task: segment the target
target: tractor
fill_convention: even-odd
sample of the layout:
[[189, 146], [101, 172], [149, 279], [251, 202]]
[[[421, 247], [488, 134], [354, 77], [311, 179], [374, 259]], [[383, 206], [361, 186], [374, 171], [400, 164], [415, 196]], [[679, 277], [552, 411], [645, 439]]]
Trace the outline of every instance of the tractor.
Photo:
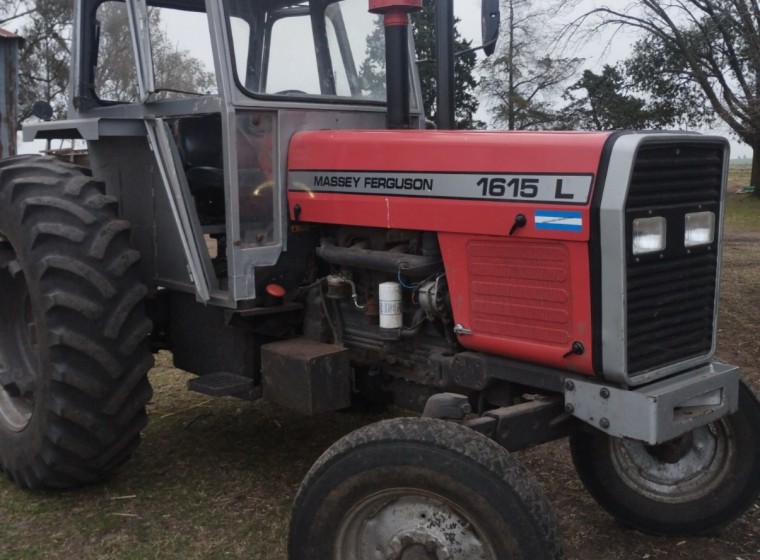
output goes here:
[[[11, 157], [0, 163], [0, 467], [21, 488], [66, 488], [102, 481], [136, 451], [146, 419], [152, 351], [170, 350], [175, 366], [193, 374], [187, 389], [215, 396], [260, 399], [311, 416], [377, 402], [418, 413], [365, 426], [337, 441], [310, 468], [293, 503], [288, 546], [290, 559], [351, 560], [551, 559], [563, 556], [557, 520], [538, 483], [510, 452], [569, 436], [574, 466], [587, 490], [613, 516], [636, 529], [670, 536], [715, 532], [742, 514], [760, 494], [760, 404], [735, 367], [714, 360], [722, 233], [729, 150], [724, 138], [693, 133], [652, 131], [524, 132], [453, 130], [452, 0], [436, 1], [438, 123], [426, 120], [409, 19], [422, 0], [76, 0], [68, 118], [25, 126], [24, 139], [77, 139], [87, 143], [89, 169], [40, 155]], [[191, 84], [163, 53], [154, 27], [159, 16], [184, 46], [207, 49], [208, 74]], [[484, 50], [492, 52], [498, 31], [498, 2], [483, 0]]]

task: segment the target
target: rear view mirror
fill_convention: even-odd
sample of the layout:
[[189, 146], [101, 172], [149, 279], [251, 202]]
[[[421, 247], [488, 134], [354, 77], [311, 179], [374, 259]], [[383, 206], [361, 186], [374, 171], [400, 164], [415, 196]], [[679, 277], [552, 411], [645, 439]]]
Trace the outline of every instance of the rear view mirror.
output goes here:
[[497, 40], [499, 35], [500, 17], [499, 0], [482, 0], [482, 8], [481, 12], [482, 24], [482, 39], [483, 51], [488, 56], [494, 53]]
[[42, 100], [37, 100], [33, 105], [32, 110], [32, 114], [36, 117], [43, 121], [50, 121], [53, 115], [53, 109], [50, 103], [46, 101]]

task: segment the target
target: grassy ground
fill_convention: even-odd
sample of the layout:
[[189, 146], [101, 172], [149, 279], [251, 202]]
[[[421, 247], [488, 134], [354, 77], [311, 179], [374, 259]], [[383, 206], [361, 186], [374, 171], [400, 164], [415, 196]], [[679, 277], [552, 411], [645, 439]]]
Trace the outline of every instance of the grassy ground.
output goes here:
[[188, 376], [172, 368], [169, 354], [160, 354], [151, 376], [156, 395], [149, 407], [150, 421], [139, 453], [106, 484], [64, 493], [27, 493], [4, 481], [0, 482], [0, 559], [62, 558], [100, 559], [225, 558], [276, 559], [285, 557], [284, 549], [290, 505], [301, 479], [322, 451], [340, 436], [376, 418], [340, 414], [311, 419], [288, 413], [262, 402], [250, 403], [228, 399], [212, 399], [183, 390]]
[[730, 165], [729, 174], [729, 184], [735, 187], [734, 190], [751, 184], [750, 178], [751, 176], [751, 160], [732, 160]]
[[[211, 399], [183, 390], [187, 375], [172, 368], [169, 355], [161, 354], [151, 375], [156, 394], [149, 408], [151, 420], [137, 455], [106, 484], [64, 493], [28, 493], [0, 480], [0, 559], [206, 559], [239, 558], [277, 560], [285, 558], [285, 544], [290, 504], [304, 474], [318, 455], [340, 436], [379, 417], [368, 415], [333, 414], [307, 419], [261, 402], [251, 404], [231, 399]], [[608, 558], [621, 559], [760, 558], [760, 509], [757, 505], [727, 529], [714, 536], [691, 539], [653, 538], [620, 526], [601, 510], [583, 489], [572, 468], [565, 442], [557, 442], [519, 455], [543, 485], [559, 516], [569, 559]], [[728, 203], [719, 354], [723, 360], [740, 365], [753, 386], [760, 390], [760, 345], [755, 334], [760, 298], [760, 199], [734, 194]]]
[[726, 211], [726, 231], [729, 236], [742, 233], [754, 233], [758, 232], [760, 218], [760, 196], [756, 196], [747, 194], [741, 195], [729, 195]]

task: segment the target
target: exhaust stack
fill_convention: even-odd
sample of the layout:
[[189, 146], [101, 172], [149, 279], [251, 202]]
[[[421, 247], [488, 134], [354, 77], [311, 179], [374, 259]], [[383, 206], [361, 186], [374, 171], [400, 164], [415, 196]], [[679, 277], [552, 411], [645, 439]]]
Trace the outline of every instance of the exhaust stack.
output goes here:
[[404, 129], [409, 128], [411, 124], [409, 100], [410, 95], [408, 38], [409, 20], [408, 14], [422, 9], [422, 0], [369, 0], [369, 12], [384, 15], [386, 63], [387, 117], [386, 121], [388, 129]]

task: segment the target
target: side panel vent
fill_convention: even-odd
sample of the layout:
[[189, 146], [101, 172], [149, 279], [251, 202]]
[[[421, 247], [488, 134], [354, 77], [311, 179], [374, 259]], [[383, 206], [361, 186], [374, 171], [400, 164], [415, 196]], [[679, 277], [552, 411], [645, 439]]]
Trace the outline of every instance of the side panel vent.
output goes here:
[[467, 248], [472, 329], [477, 332], [501, 337], [568, 346], [571, 342], [572, 323], [570, 263], [567, 248], [559, 243], [509, 241], [472, 241]]

